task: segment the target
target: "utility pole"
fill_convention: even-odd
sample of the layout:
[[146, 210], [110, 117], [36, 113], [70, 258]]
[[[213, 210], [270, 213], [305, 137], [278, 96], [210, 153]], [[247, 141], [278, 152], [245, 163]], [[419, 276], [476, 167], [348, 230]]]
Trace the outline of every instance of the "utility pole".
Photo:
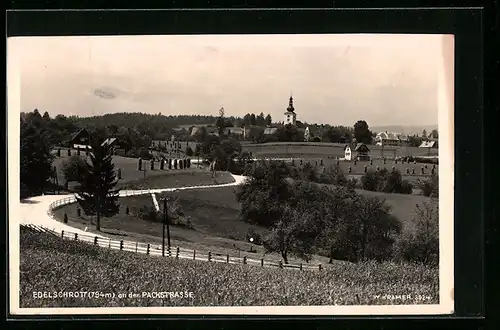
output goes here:
[[165, 226], [167, 229], [167, 235], [168, 253], [169, 257], [171, 255], [170, 242], [170, 236], [169, 223], [168, 216], [167, 201], [167, 197], [163, 198], [164, 206], [163, 228], [162, 233], [162, 256], [165, 256]]

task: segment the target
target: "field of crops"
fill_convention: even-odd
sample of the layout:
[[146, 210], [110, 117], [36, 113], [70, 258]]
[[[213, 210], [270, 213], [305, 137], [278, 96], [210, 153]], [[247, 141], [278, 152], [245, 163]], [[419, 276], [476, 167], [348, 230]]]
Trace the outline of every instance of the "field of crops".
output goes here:
[[[157, 257], [105, 249], [79, 242], [67, 241], [45, 233], [33, 233], [21, 228], [20, 247], [20, 304], [21, 308], [40, 307], [128, 307], [141, 306], [253, 306], [294, 305], [340, 305], [423, 304], [438, 303], [438, 270], [420, 265], [387, 263], [365, 263], [355, 264], [343, 263], [321, 271], [304, 271], [263, 268], [247, 265], [236, 265]], [[39, 299], [33, 297], [33, 292], [57, 292], [83, 291], [103, 293], [92, 298], [70, 297]], [[146, 295], [152, 292], [187, 292], [186, 297], [154, 298]], [[404, 299], [395, 297], [379, 298], [383, 295], [404, 295]], [[129, 298], [128, 294], [137, 294], [138, 298]]]

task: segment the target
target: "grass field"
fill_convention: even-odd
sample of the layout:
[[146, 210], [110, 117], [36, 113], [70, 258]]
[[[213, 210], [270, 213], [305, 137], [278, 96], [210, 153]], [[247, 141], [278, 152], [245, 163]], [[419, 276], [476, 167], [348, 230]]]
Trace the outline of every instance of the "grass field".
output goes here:
[[[92, 246], [81, 242], [67, 241], [45, 233], [32, 233], [21, 227], [20, 240], [20, 308], [79, 307], [135, 307], [158, 306], [251, 306], [304, 305], [341, 305], [424, 304], [439, 303], [438, 269], [419, 265], [387, 263], [338, 264], [334, 267], [320, 271], [303, 271], [263, 268], [247, 265], [236, 265], [150, 256]], [[69, 297], [38, 299], [33, 297], [33, 292], [86, 292], [103, 292], [102, 297], [92, 299]], [[186, 298], [171, 298], [165, 299], [143, 296], [142, 292], [166, 292], [193, 292]], [[385, 294], [402, 294], [407, 299], [385, 298], [376, 297]], [[138, 294], [138, 298], [129, 298], [128, 294]]]
[[[287, 142], [275, 142], [273, 143], [256, 144], [248, 143], [243, 143], [243, 150], [252, 152], [254, 156], [259, 157], [263, 156], [268, 157], [294, 157], [317, 158], [340, 157], [344, 157], [344, 150], [345, 144], [333, 143], [315, 143], [297, 142], [293, 143]], [[388, 158], [410, 156], [425, 156], [429, 155], [428, 149], [415, 147], [399, 147], [385, 146], [382, 150], [382, 146], [369, 145], [371, 157], [384, 157]], [[430, 155], [437, 156], [438, 149], [430, 149]]]
[[[218, 188], [208, 188], [193, 190], [181, 190], [173, 192], [158, 194], [157, 199], [165, 196], [178, 198], [185, 216], [190, 217], [194, 223], [195, 230], [177, 226], [171, 226], [172, 245], [192, 249], [233, 255], [234, 256], [254, 250], [253, 255], [271, 260], [278, 260], [282, 258], [277, 254], [266, 254], [263, 248], [250, 243], [246, 241], [246, 234], [250, 228], [262, 234], [266, 232], [265, 228], [256, 227], [239, 220], [238, 215], [240, 204], [236, 201], [234, 193], [235, 187], [222, 187]], [[153, 206], [151, 194], [140, 196], [133, 196], [120, 199], [120, 213], [111, 218], [101, 220], [101, 228], [104, 233], [119, 238], [147, 243], [160, 243], [162, 235], [162, 224], [139, 219], [135, 216], [133, 210], [138, 209], [143, 205]], [[375, 196], [386, 199], [387, 203], [392, 207], [392, 214], [401, 220], [406, 229], [411, 230], [413, 220], [415, 216], [415, 205], [429, 199], [427, 197], [416, 195], [387, 194], [362, 190], [356, 192], [366, 196]], [[63, 219], [64, 212], [68, 214], [69, 225], [82, 229], [86, 226], [93, 230], [88, 217], [77, 217], [76, 204], [71, 204], [55, 211], [57, 219]], [[315, 255], [312, 261], [327, 262], [328, 258]], [[126, 216], [125, 211], [128, 204], [130, 213]], [[291, 262], [298, 261], [292, 257]]]

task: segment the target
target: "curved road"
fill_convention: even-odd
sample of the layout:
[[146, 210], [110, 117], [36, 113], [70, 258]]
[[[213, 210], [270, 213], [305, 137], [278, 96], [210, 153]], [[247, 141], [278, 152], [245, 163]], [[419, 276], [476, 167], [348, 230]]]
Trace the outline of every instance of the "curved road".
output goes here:
[[[44, 227], [60, 233], [64, 230], [80, 234], [88, 234], [88, 232], [69, 226], [55, 219], [50, 213], [49, 207], [51, 203], [70, 197], [74, 197], [74, 194], [67, 194], [65, 195], [46, 195], [38, 196], [26, 199], [20, 202], [20, 224], [31, 224]], [[197, 186], [170, 188], [143, 190], [121, 190], [119, 194], [122, 198], [133, 194], [137, 195], [138, 193], [145, 194], [157, 193], [180, 190], [212, 188], [230, 186], [236, 186], [241, 184], [245, 181], [246, 177], [232, 174], [235, 182], [227, 184]], [[108, 238], [108, 237], [101, 235], [96, 235], [102, 238]]]

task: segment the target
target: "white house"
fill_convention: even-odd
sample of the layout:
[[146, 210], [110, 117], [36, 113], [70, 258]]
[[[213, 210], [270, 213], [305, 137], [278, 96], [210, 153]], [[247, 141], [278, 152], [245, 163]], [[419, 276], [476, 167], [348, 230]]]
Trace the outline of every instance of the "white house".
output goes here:
[[384, 132], [377, 133], [376, 138], [375, 136], [376, 145], [383, 146], [398, 146], [408, 144], [409, 140], [408, 136], [402, 133], [399, 133], [389, 132], [386, 131]]
[[306, 142], [309, 141], [310, 137], [310, 134], [309, 127], [306, 127], [304, 134], [304, 139]]
[[351, 149], [349, 145], [346, 145], [344, 149], [345, 154], [344, 158], [345, 160], [350, 161], [352, 158], [352, 154]]

